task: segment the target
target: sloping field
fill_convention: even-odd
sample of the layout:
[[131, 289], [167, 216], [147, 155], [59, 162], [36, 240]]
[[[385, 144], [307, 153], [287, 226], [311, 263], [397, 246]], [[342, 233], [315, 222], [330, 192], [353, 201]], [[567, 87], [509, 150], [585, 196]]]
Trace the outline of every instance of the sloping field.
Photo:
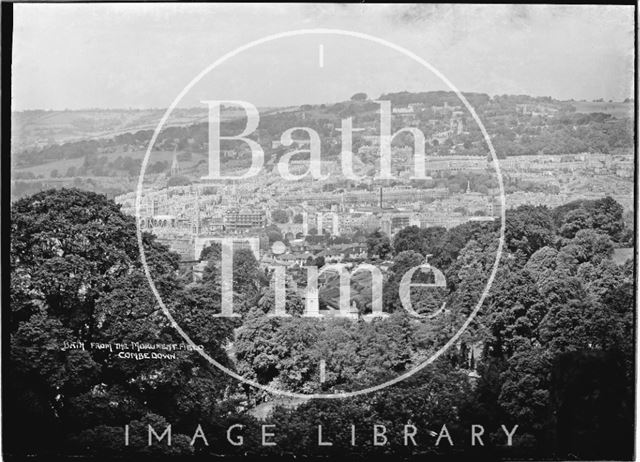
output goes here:
[[[40, 145], [55, 144], [84, 139], [92, 139], [110, 137], [120, 134], [145, 130], [154, 130], [164, 114], [165, 109], [125, 110], [115, 110], [108, 110], [43, 111], [39, 110], [16, 112], [12, 113], [12, 142], [14, 151]], [[207, 121], [207, 107], [184, 109], [178, 108], [173, 111], [168, 121], [167, 126], [184, 126]], [[222, 116], [231, 119], [245, 115], [241, 110], [224, 110]], [[260, 108], [260, 114], [267, 114], [274, 109], [268, 108]]]
[[617, 118], [626, 117], [631, 117], [633, 113], [634, 107], [633, 103], [613, 102], [612, 103], [606, 102], [575, 102], [571, 103], [576, 107], [576, 112], [581, 113], [592, 113], [597, 112], [609, 114]]

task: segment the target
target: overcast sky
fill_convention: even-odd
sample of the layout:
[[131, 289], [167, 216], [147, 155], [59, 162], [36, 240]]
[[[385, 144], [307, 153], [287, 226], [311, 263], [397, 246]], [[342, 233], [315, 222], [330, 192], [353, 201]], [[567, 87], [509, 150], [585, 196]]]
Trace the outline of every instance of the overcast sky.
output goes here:
[[[18, 4], [14, 5], [13, 109], [150, 108], [167, 107], [188, 82], [216, 59], [242, 45], [268, 35], [297, 29], [330, 28], [367, 33], [404, 47], [428, 61], [461, 90], [497, 94], [526, 94], [564, 99], [622, 99], [633, 96], [633, 7], [620, 6], [370, 5], [256, 4]], [[376, 44], [344, 36], [305, 36], [280, 40], [256, 47], [231, 59], [209, 75], [180, 105], [194, 106], [204, 99], [244, 99], [262, 107], [347, 100], [354, 92], [364, 91], [375, 98], [385, 91], [421, 91], [447, 89], [446, 85], [411, 60]], [[319, 45], [323, 46], [323, 64], [319, 65]]]

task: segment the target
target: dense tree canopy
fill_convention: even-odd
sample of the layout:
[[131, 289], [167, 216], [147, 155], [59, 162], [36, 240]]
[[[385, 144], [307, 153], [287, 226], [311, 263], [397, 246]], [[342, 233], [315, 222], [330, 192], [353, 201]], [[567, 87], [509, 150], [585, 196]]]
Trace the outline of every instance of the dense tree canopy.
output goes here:
[[375, 257], [383, 259], [384, 258], [391, 254], [392, 250], [391, 242], [388, 236], [379, 230], [377, 230], [372, 233], [368, 235], [366, 240], [367, 246], [367, 251], [370, 258], [374, 258]]
[[[634, 267], [631, 261], [619, 264], [610, 257], [628, 233], [619, 205], [610, 198], [568, 204], [556, 209], [526, 206], [507, 211], [504, 252], [494, 282], [477, 317], [450, 350], [409, 379], [376, 393], [345, 400], [309, 400], [279, 408], [286, 401], [228, 378], [193, 350], [176, 350], [174, 359], [123, 359], [114, 351], [90, 344], [185, 344], [150, 291], [139, 257], [134, 218], [125, 216], [114, 203], [94, 193], [65, 189], [40, 193], [12, 204], [8, 330], [10, 353], [6, 368], [5, 411], [12, 424], [7, 430], [6, 451], [15, 453], [123, 455], [126, 451], [155, 456], [162, 454], [316, 454], [369, 456], [392, 451], [397, 455], [455, 455], [466, 446], [433, 446], [433, 436], [426, 430], [416, 436], [418, 447], [404, 446], [396, 430], [408, 423], [437, 432], [444, 423], [457, 441], [468, 437], [469, 425], [480, 423], [487, 427], [487, 446], [481, 450], [508, 457], [625, 459], [631, 457], [634, 389]], [[205, 247], [201, 259], [208, 262], [201, 280], [185, 281], [178, 276], [178, 257], [149, 234], [143, 234], [145, 253], [154, 282], [168, 311], [195, 343], [217, 362], [258, 383], [300, 393], [353, 391], [386, 381], [414, 368], [438, 350], [455, 332], [476, 305], [495, 262], [499, 232], [497, 223], [473, 223], [445, 229], [405, 228], [392, 241], [378, 230], [367, 238], [369, 256], [384, 267], [383, 310], [389, 317], [369, 320], [365, 294], [371, 276], [351, 280], [365, 308], [356, 307], [356, 320], [341, 318], [319, 293], [323, 319], [305, 317], [304, 278], [287, 276], [285, 308], [290, 317], [275, 317], [274, 273], [265, 274], [250, 249], [235, 250], [233, 257], [234, 310], [243, 316], [229, 320], [213, 316], [221, 310], [219, 245]], [[446, 288], [413, 287], [410, 294], [417, 317], [405, 312], [397, 290], [405, 271], [424, 264], [426, 254], [429, 262], [446, 276]], [[277, 447], [261, 447], [254, 409], [267, 402], [275, 407], [266, 420], [278, 426]], [[174, 445], [147, 445], [145, 428], [150, 424], [160, 432], [171, 423]], [[370, 427], [380, 423], [397, 433], [383, 449], [372, 447]], [[247, 426], [245, 446], [233, 447], [225, 440], [225, 429], [233, 422]], [[500, 425], [520, 425], [513, 447], [506, 447]], [[317, 447], [317, 424], [325, 422], [332, 447]], [[201, 423], [211, 445], [190, 444], [197, 423]], [[433, 282], [433, 273], [418, 271], [411, 282]], [[349, 425], [358, 424], [356, 447], [350, 445]], [[131, 431], [130, 447], [123, 446], [125, 424]], [[84, 342], [85, 348], [69, 348], [70, 342]], [[329, 286], [336, 277], [327, 277], [321, 280]], [[320, 379], [321, 360], [326, 368]]]
[[[216, 412], [216, 396], [221, 397], [228, 381], [226, 376], [204, 365], [204, 360], [193, 352], [177, 350], [175, 360], [121, 360], [116, 350], [91, 348], [91, 344], [129, 344], [136, 342], [170, 344], [182, 341], [155, 302], [141, 269], [133, 218], [123, 215], [114, 203], [97, 194], [64, 189], [57, 191], [47, 191], [19, 201], [12, 205], [11, 266], [11, 313], [10, 320], [11, 355], [7, 373], [14, 397], [6, 409], [13, 422], [8, 445], [10, 451], [51, 447], [66, 442], [94, 449], [117, 446], [120, 452], [124, 425], [150, 418], [178, 422], [205, 413]], [[210, 316], [217, 309], [209, 303], [200, 307], [181, 296], [184, 289], [176, 277], [177, 257], [147, 234], [144, 238], [147, 259], [157, 287], [169, 309], [197, 343], [203, 345], [211, 355], [225, 362], [224, 341], [231, 333], [230, 327]], [[82, 342], [84, 348], [67, 350], [68, 342]], [[188, 445], [177, 444], [171, 451], [192, 451]], [[35, 442], [28, 436], [34, 431], [44, 436]], [[185, 441], [177, 432], [176, 442]], [[202, 406], [207, 400], [214, 407]], [[188, 309], [177, 309], [180, 304]]]

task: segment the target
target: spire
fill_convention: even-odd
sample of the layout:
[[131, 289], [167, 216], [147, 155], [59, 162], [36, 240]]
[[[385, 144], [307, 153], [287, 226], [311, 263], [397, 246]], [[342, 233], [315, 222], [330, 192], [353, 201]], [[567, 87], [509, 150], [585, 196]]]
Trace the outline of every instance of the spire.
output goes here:
[[178, 176], [180, 173], [180, 168], [178, 163], [177, 154], [177, 145], [174, 149], [172, 165], [171, 166], [170, 172], [171, 176]]

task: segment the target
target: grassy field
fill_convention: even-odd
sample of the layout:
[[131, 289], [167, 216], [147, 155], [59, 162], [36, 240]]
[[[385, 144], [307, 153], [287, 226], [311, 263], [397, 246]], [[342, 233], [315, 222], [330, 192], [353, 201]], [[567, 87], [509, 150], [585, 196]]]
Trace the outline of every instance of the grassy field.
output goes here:
[[[24, 111], [12, 113], [12, 145], [14, 150], [26, 149], [41, 144], [50, 144], [89, 139], [106, 138], [121, 134], [143, 130], [154, 130], [164, 114], [165, 109], [128, 110], [94, 110], [57, 111]], [[167, 122], [166, 126], [185, 126], [197, 123], [206, 122], [208, 116], [206, 107], [196, 108], [178, 108], [173, 111]], [[244, 115], [243, 111], [231, 110], [223, 111], [223, 118], [232, 119]], [[275, 109], [269, 108], [260, 108], [260, 114], [268, 114]]]
[[571, 103], [576, 107], [576, 112], [581, 113], [592, 113], [597, 112], [610, 114], [615, 117], [619, 118], [624, 117], [631, 117], [633, 114], [634, 107], [633, 103], [613, 102], [612, 103], [606, 102], [593, 102], [580, 101]]
[[[48, 179], [53, 169], [58, 171], [59, 176], [64, 176], [69, 168], [73, 166], [77, 168], [81, 166], [83, 162], [83, 158], [77, 158], [75, 159], [65, 159], [41, 164], [34, 166], [13, 170], [12, 176], [19, 172], [30, 172], [37, 176], [41, 175]], [[123, 152], [105, 153], [99, 155], [107, 157], [109, 163], [120, 156], [133, 159], [142, 160], [146, 151], [140, 149], [139, 151]], [[208, 160], [206, 154], [193, 153], [190, 161], [179, 161], [180, 167], [186, 172], [192, 170], [199, 162]], [[150, 156], [149, 162], [152, 163], [160, 161], [164, 161], [171, 164], [174, 155], [174, 151], [153, 151]]]

